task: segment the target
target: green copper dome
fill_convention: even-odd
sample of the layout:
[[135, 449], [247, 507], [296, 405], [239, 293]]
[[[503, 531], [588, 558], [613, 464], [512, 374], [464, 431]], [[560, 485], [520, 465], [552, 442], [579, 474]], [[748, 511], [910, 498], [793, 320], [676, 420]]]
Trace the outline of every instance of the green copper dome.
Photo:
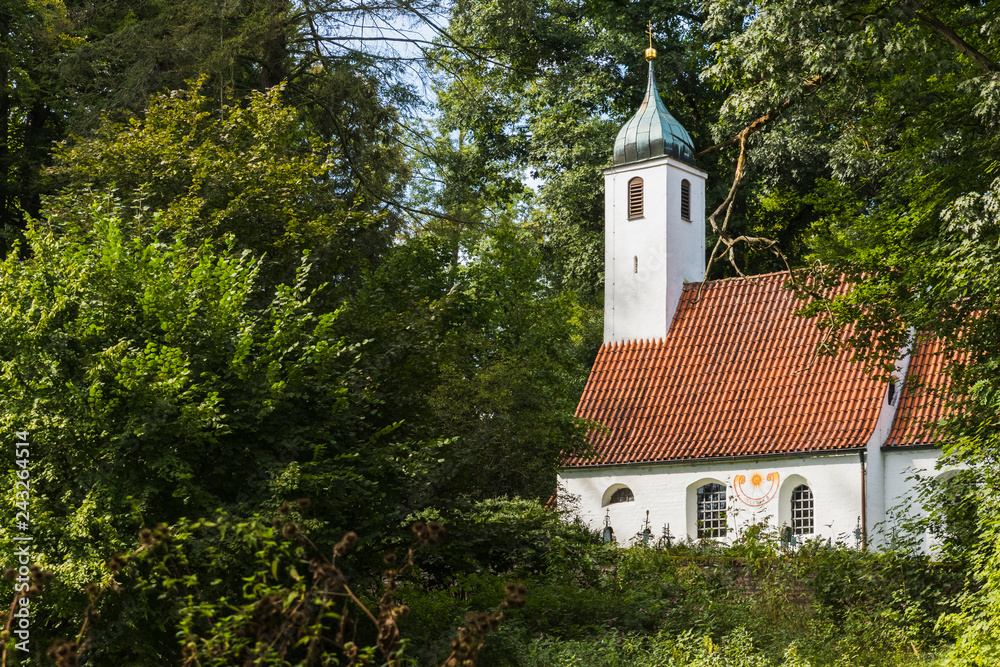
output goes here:
[[650, 61], [646, 95], [639, 110], [620, 130], [615, 141], [613, 165], [621, 165], [663, 156], [670, 156], [690, 164], [695, 165], [693, 143], [688, 133], [666, 108], [660, 98], [656, 84], [652, 61]]

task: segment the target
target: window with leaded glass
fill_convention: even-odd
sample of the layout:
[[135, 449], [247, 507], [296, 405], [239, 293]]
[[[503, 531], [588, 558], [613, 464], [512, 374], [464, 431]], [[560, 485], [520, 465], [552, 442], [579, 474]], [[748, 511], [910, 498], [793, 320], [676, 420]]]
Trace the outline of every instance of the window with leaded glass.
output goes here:
[[609, 500], [609, 504], [628, 502], [634, 501], [634, 493], [627, 487], [623, 487], [614, 492]]
[[810, 488], [806, 485], [799, 485], [792, 490], [791, 505], [792, 530], [795, 535], [813, 534], [814, 530], [814, 506], [813, 495]]
[[697, 489], [697, 538], [725, 537], [727, 524], [726, 509], [726, 489], [724, 485], [716, 483], [709, 483]]

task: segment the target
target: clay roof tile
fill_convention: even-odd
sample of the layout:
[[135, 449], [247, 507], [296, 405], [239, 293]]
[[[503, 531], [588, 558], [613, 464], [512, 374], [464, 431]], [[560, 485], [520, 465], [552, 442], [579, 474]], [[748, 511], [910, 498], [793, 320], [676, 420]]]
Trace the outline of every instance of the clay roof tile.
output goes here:
[[946, 366], [953, 358], [939, 339], [924, 338], [919, 340], [912, 354], [907, 375], [898, 398], [899, 403], [890, 433], [883, 447], [889, 449], [910, 446], [940, 444], [943, 435], [933, 427], [947, 415], [942, 394], [946, 392], [948, 383]]
[[566, 466], [682, 460], [712, 456], [740, 456], [805, 451], [823, 451], [862, 446], [874, 429], [884, 388], [844, 353], [835, 358], [815, 356], [816, 347], [822, 337], [814, 322], [793, 316], [802, 304], [783, 288], [787, 272], [746, 279], [732, 279], [685, 285], [669, 334], [663, 340], [605, 344], [600, 350], [576, 414], [604, 424], [610, 432], [592, 439], [598, 458], [566, 460]]

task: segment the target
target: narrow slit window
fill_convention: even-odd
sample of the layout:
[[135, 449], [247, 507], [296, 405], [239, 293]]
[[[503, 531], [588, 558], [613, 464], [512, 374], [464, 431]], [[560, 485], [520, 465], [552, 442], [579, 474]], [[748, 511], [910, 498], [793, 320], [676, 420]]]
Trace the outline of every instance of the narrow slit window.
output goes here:
[[637, 256], [634, 256], [634, 262], [633, 271], [636, 275], [637, 274], [638, 268], [638, 260]]
[[683, 179], [681, 183], [681, 218], [686, 221], [691, 222], [691, 188], [690, 181]]
[[628, 219], [638, 218], [643, 216], [643, 180], [639, 177], [634, 177], [628, 183]]

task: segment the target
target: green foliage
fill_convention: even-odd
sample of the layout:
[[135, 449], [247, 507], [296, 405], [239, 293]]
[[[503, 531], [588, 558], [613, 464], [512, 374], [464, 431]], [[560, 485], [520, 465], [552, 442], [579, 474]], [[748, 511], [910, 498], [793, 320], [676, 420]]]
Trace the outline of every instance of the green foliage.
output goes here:
[[[156, 99], [144, 119], [102, 128], [103, 142], [85, 140], [61, 151], [56, 172], [66, 185], [25, 236], [24, 252], [0, 264], [0, 310], [13, 324], [0, 333], [0, 383], [8, 399], [0, 410], [0, 424], [32, 434], [32, 476], [39, 483], [31, 508], [38, 563], [57, 574], [36, 615], [39, 624], [65, 635], [84, 610], [78, 588], [101, 575], [112, 552], [130, 550], [131, 538], [143, 524], [225, 512], [236, 521], [267, 513], [288, 497], [315, 497], [311, 534], [318, 544], [331, 544], [342, 530], [357, 529], [365, 534], [364, 553], [386, 543], [402, 518], [431, 504], [445, 511], [463, 499], [515, 492], [546, 499], [554, 489], [555, 470], [564, 452], [584, 450], [580, 424], [572, 416], [584, 369], [579, 351], [585, 326], [574, 298], [557, 294], [542, 280], [537, 238], [512, 223], [459, 243], [429, 235], [388, 244], [381, 220], [345, 209], [325, 177], [333, 165], [327, 145], [307, 133], [275, 89], [220, 112], [198, 91]], [[153, 660], [165, 648], [163, 626], [142, 625], [141, 618], [171, 617], [163, 599], [132, 590], [118, 603], [130, 632], [110, 636], [101, 648], [117, 660]], [[222, 585], [231, 588], [254, 567], [253, 552], [221, 534], [218, 546], [198, 537], [188, 560], [194, 577], [223, 567]], [[564, 536], [556, 522], [524, 504], [525, 521]], [[0, 505], [10, 511], [18, 502], [11, 484]], [[8, 554], [14, 545], [6, 534], [0, 546]]]
[[[138, 533], [141, 545], [129, 554], [114, 554], [108, 564], [104, 580], [84, 587], [89, 605], [75, 641], [56, 638], [46, 655], [60, 667], [84, 662], [154, 665], [351, 665], [378, 664], [394, 667], [410, 664], [400, 630], [411, 610], [396, 599], [399, 582], [412, 572], [417, 552], [442, 540], [446, 530], [437, 522], [412, 524], [412, 542], [401, 559], [391, 553], [384, 555], [380, 585], [369, 587], [369, 594], [378, 589], [377, 601], [367, 606], [351, 588], [356, 585], [342, 569], [358, 541], [357, 534], [348, 531], [326, 556], [303, 530], [300, 517], [309, 514], [310, 500], [298, 499], [294, 517], [290, 504], [283, 504], [269, 526], [256, 515], [245, 521], [234, 521], [221, 511], [215, 520], [181, 520], [172, 527], [161, 524], [153, 530], [143, 529]], [[524, 586], [509, 584], [501, 587], [491, 606], [498, 610], [467, 617], [467, 627], [456, 629], [447, 665], [474, 664], [485, 633], [497, 628], [503, 616], [500, 610], [523, 606]], [[127, 596], [155, 599], [158, 628], [143, 628], [146, 641], [124, 656], [110, 640], [105, 613], [117, 611]], [[227, 540], [250, 554], [251, 569], [235, 581], [218, 548]], [[30, 598], [51, 579], [52, 572], [38, 571]], [[133, 632], [140, 623], [134, 607], [126, 607], [131, 617], [126, 620]], [[200, 569], [192, 567], [195, 559], [207, 561]], [[10, 650], [9, 633], [5, 629], [4, 644]], [[42, 642], [41, 632], [35, 632], [34, 644]], [[15, 606], [24, 594], [15, 594]]]
[[586, 373], [586, 351], [592, 344], [593, 324], [573, 296], [556, 292], [543, 280], [540, 242], [525, 229], [508, 222], [479, 235], [445, 238], [432, 235], [392, 240], [390, 220], [352, 211], [338, 198], [337, 163], [330, 146], [303, 127], [300, 113], [284, 104], [277, 89], [220, 109], [202, 91], [182, 92], [153, 99], [144, 118], [102, 125], [95, 137], [60, 150], [53, 173], [65, 188], [47, 204], [48, 225], [60, 230], [88, 229], [95, 188], [113, 191], [120, 201], [121, 213], [143, 238], [235, 248], [261, 256], [255, 305], [262, 306], [273, 286], [295, 280], [300, 254], [310, 252], [306, 288], [326, 287], [309, 297], [317, 313], [339, 310], [329, 334], [356, 343], [363, 354], [344, 389], [367, 405], [368, 435], [385, 428], [412, 442], [439, 442], [406, 461], [410, 476], [424, 475], [422, 488], [411, 489], [410, 508], [420, 508], [436, 495], [450, 500], [464, 493], [481, 498], [509, 494], [546, 498], [554, 491], [555, 469], [563, 453], [584, 446], [572, 414]]
[[597, 536], [575, 524], [568, 523], [564, 514], [546, 508], [537, 501], [518, 498], [492, 498], [473, 503], [467, 502], [444, 509], [427, 509], [415, 515], [416, 519], [441, 521], [450, 527], [450, 540], [431, 554], [427, 554], [422, 561], [425, 571], [443, 582], [455, 572], [468, 572], [482, 569], [490, 572], [547, 573], [550, 580], [568, 583], [588, 579], [592, 584], [598, 576], [595, 569], [599, 556]]
[[446, 434], [451, 440], [441, 449], [437, 469], [427, 474], [425, 492], [414, 500], [414, 509], [429, 503], [448, 503], [462, 495], [479, 499], [511, 494], [545, 500], [555, 491], [555, 471], [566, 452], [585, 450], [581, 426], [572, 416], [587, 370], [583, 351], [589, 341], [586, 317], [573, 295], [556, 293], [542, 276], [539, 243], [527, 230], [509, 223], [460, 242], [431, 235], [415, 237], [395, 247], [378, 269], [366, 275], [353, 299], [343, 306], [344, 335], [351, 340], [367, 341], [360, 364], [367, 378], [366, 395], [386, 406], [385, 415], [401, 425], [402, 433], [423, 440]]
[[[751, 156], [774, 173], [795, 169], [801, 155], [814, 155], [825, 164], [818, 187], [805, 201], [812, 210], [812, 270], [801, 277], [800, 292], [814, 301], [804, 314], [818, 316], [822, 326], [852, 328], [844, 344], [877, 373], [892, 374], [896, 360], [922, 338], [942, 342], [950, 385], [939, 394], [951, 411], [943, 427], [947, 463], [974, 467], [978, 483], [950, 520], [970, 548], [950, 551], [977, 564], [977, 582], [970, 582], [965, 630], [971, 638], [960, 641], [961, 653], [979, 645], [969, 656], [987, 656], [1000, 641], [997, 544], [997, 467], [998, 402], [997, 260], [1000, 181], [996, 179], [1000, 67], [993, 56], [1000, 45], [998, 2], [877, 2], [846, 0], [839, 2], [708, 2], [709, 24], [728, 33], [713, 46], [717, 59], [705, 72], [712, 81], [731, 90], [718, 127], [723, 136], [771, 109], [782, 108], [780, 116], [751, 143]], [[938, 524], [952, 513], [947, 492], [935, 513]], [[824, 298], [831, 285], [847, 282], [849, 290], [834, 298]], [[990, 664], [986, 657], [970, 657], [970, 664]], [[782, 146], [800, 148], [786, 153], [775, 149]]]
[[51, 174], [62, 187], [61, 195], [48, 203], [46, 214], [54, 225], [87, 224], [87, 211], [75, 212], [81, 202], [94, 198], [93, 192], [114, 193], [125, 215], [145, 234], [155, 224], [163, 238], [183, 238], [190, 244], [234, 238], [236, 248], [264, 256], [262, 277], [268, 286], [291, 281], [302, 251], [309, 250], [315, 270], [327, 281], [335, 275], [340, 283], [358, 274], [365, 263], [377, 260], [392, 239], [383, 219], [351, 212], [339, 196], [340, 190], [331, 175], [338, 167], [329, 144], [304, 131], [299, 113], [282, 102], [280, 88], [251, 95], [248, 99], [220, 108], [203, 86], [195, 90], [154, 97], [142, 119], [133, 118], [126, 123], [104, 122], [92, 137], [58, 149]]
[[[163, 230], [153, 226], [148, 237], [129, 229], [114, 210], [93, 210], [91, 225], [61, 236], [41, 227], [29, 229], [30, 262], [11, 256], [0, 267], [0, 310], [10, 323], [0, 334], [0, 385], [6, 398], [0, 412], [3, 428], [31, 433], [32, 521], [36, 562], [54, 571], [60, 584], [47, 595], [38, 620], [56, 629], [79, 608], [73, 587], [96, 577], [113, 551], [129, 551], [132, 538], [144, 523], [212, 513], [218, 507], [240, 517], [278, 505], [286, 497], [308, 494], [316, 497], [317, 537], [328, 539], [350, 525], [375, 536], [403, 516], [408, 476], [398, 461], [424, 456], [434, 448], [392, 440], [391, 429], [368, 426], [362, 416], [372, 408], [349, 390], [359, 351], [335, 333], [336, 312], [315, 312], [306, 286], [309, 264], [304, 262], [294, 284], [275, 287], [264, 307], [254, 306], [263, 296], [255, 277], [260, 264], [250, 254], [215, 250], [209, 241], [194, 247], [149, 241]], [[15, 511], [14, 484], [3, 491], [3, 511]], [[14, 549], [8, 532], [1, 547], [6, 554]], [[231, 554], [228, 561], [238, 574], [240, 554]]]
[[487, 639], [478, 663], [480, 667], [558, 664], [573, 665], [684, 665], [889, 667], [904, 664], [926, 664], [923, 659], [940, 651], [947, 637], [937, 619], [955, 610], [964, 573], [910, 556], [868, 553], [814, 544], [792, 551], [764, 538], [771, 553], [747, 558], [745, 546], [706, 547], [685, 544], [665, 549], [642, 547], [621, 550], [595, 544], [581, 549], [599, 566], [597, 577], [589, 576], [581, 558], [568, 579], [551, 570], [544, 573], [521, 569], [511, 573], [454, 575], [441, 584], [426, 583], [400, 588], [415, 620], [410, 638], [412, 654], [429, 664], [442, 656], [449, 632], [465, 610], [480, 607], [499, 591], [505, 576], [524, 581], [530, 592], [525, 608], [506, 612], [503, 627]]
[[400, 121], [419, 101], [400, 75], [400, 63], [375, 49], [344, 48], [345, 43], [357, 44], [356, 22], [417, 18], [434, 6], [388, 2], [348, 6], [341, 3], [237, 0], [220, 5], [199, 0], [148, 0], [138, 4], [127, 0], [107, 0], [96, 4], [74, 0], [12, 0], [0, 12], [0, 161], [0, 255], [4, 257], [29, 217], [39, 217], [42, 196], [52, 193], [52, 185], [43, 178], [53, 143], [66, 141], [72, 135], [88, 136], [108, 118], [118, 121], [143, 114], [150, 96], [188, 88], [188, 81], [201, 80], [220, 111], [228, 97], [240, 98], [281, 85], [311, 132], [334, 145], [342, 158], [326, 173], [327, 185], [363, 211], [384, 213], [383, 223], [395, 231], [403, 223], [398, 212], [409, 174]]
[[[810, 543], [794, 551], [759, 535], [732, 546], [683, 544], [666, 549], [645, 547], [626, 549], [596, 543], [590, 535], [519, 500], [480, 504], [448, 531], [450, 538], [441, 545], [442, 528], [435, 520], [414, 523], [414, 541], [376, 566], [371, 553], [348, 553], [356, 540], [347, 536], [334, 547], [316, 547], [310, 526], [322, 526], [308, 501], [282, 506], [270, 525], [257, 514], [241, 520], [219, 511], [212, 520], [179, 521], [139, 533], [140, 544], [92, 573], [83, 619], [52, 628], [53, 636], [81, 636], [83, 649], [94, 661], [135, 664], [178, 664], [195, 656], [203, 664], [340, 664], [355, 650], [381, 664], [394, 654], [393, 664], [441, 664], [465, 651], [479, 667], [551, 665], [666, 665], [698, 667], [880, 667], [923, 664], [940, 650], [954, 611], [963, 573], [913, 556], [862, 552]], [[441, 560], [476, 533], [495, 535], [503, 522], [517, 528], [549, 526], [554, 533], [525, 532], [523, 540], [544, 557], [515, 564], [507, 571], [491, 571], [472, 562], [435, 576]], [[574, 542], [580, 554], [572, 560], [544, 558], [562, 543]], [[67, 586], [58, 576], [32, 604], [51, 596], [50, 587]], [[118, 627], [143, 641], [122, 644]], [[511, 579], [527, 584], [527, 601]], [[534, 569], [541, 559], [547, 570]]]
[[585, 341], [584, 314], [573, 294], [554, 291], [543, 278], [540, 242], [524, 229], [505, 224], [465, 246], [469, 262], [456, 268], [455, 280], [459, 288], [454, 301], [452, 337], [448, 344], [448, 357], [440, 368], [441, 383], [427, 394], [429, 410], [442, 432], [458, 437], [451, 455], [455, 483], [468, 494], [483, 499], [508, 494], [546, 500], [554, 491], [554, 470], [568, 452], [585, 450], [582, 425], [572, 417], [586, 375], [586, 361], [580, 351]]
[[[793, 550], [765, 531], [743, 536], [733, 544], [680, 544], [668, 548], [640, 546], [624, 549], [592, 541], [592, 537], [580, 531], [574, 540], [567, 524], [560, 539], [527, 530], [523, 514], [513, 522], [537, 552], [554, 551], [560, 540], [576, 543], [573, 560], [550, 559], [546, 570], [537, 569], [538, 559], [528, 552], [523, 563], [508, 572], [453, 569], [442, 577], [437, 560], [459, 551], [471, 533], [498, 534], [496, 529], [457, 515], [452, 518], [449, 543], [421, 557], [421, 577], [400, 587], [400, 596], [412, 610], [409, 653], [429, 665], [444, 658], [448, 638], [467, 611], [487, 606], [510, 577], [525, 583], [531, 593], [523, 609], [506, 611], [503, 627], [488, 637], [480, 657], [479, 667], [555, 664], [608, 665], [647, 664], [795, 665], [868, 667], [926, 663], [926, 657], [939, 654], [949, 635], [941, 620], [957, 610], [966, 571], [906, 553], [872, 553], [812, 542]], [[509, 516], [522, 502], [494, 508], [497, 520]], [[482, 514], [494, 505], [486, 503], [477, 510]]]
[[793, 645], [788, 648], [783, 660], [773, 661], [761, 655], [755, 646], [752, 637], [744, 630], [736, 630], [717, 643], [707, 636], [686, 632], [674, 638], [660, 634], [655, 636], [619, 635], [597, 642], [573, 641], [551, 641], [544, 638], [531, 644], [527, 659], [523, 664], [527, 666], [558, 665], [588, 667], [622, 667], [634, 665], [640, 667], [808, 667], [812, 664], [801, 658]]
[[70, 112], [64, 98], [68, 88], [58, 75], [60, 55], [80, 42], [70, 34], [69, 13], [61, 0], [9, 0], [0, 11], [0, 144], [0, 257], [4, 257], [26, 223], [25, 216], [38, 216], [41, 190], [40, 173], [52, 143], [64, 137], [66, 113]]
[[[521, 201], [526, 205], [522, 215], [545, 236], [545, 272], [554, 286], [579, 292], [587, 303], [598, 305], [603, 289], [603, 228], [604, 202], [602, 169], [610, 165], [615, 133], [640, 104], [645, 88], [644, 38], [640, 27], [651, 19], [656, 32], [657, 64], [665, 103], [683, 123], [701, 149], [709, 145], [709, 122], [721, 100], [720, 93], [700, 83], [696, 73], [708, 64], [707, 37], [699, 28], [704, 18], [696, 2], [669, 0], [640, 6], [627, 3], [571, 3], [556, 1], [509, 3], [474, 0], [454, 5], [449, 30], [465, 42], [478, 45], [477, 58], [445, 51], [439, 55], [440, 69], [449, 76], [439, 93], [441, 139], [435, 157], [443, 183], [436, 193], [440, 207], [471, 222], [489, 224], [495, 213]], [[527, 176], [540, 182], [537, 195], [522, 183]], [[708, 168], [713, 171], [714, 157], [709, 157]]]

